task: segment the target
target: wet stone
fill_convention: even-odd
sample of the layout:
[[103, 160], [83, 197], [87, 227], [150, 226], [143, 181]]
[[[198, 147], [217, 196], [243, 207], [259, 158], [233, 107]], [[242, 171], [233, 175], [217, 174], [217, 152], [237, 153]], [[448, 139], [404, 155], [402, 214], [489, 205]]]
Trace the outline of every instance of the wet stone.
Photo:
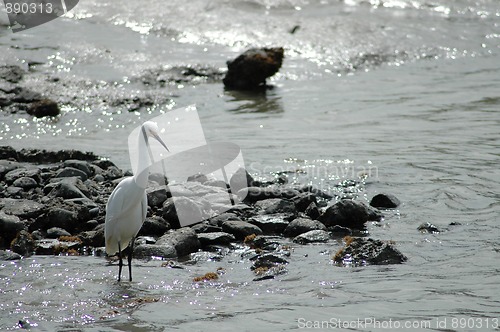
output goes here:
[[313, 193], [307, 192], [303, 192], [294, 197], [293, 200], [297, 210], [301, 212], [305, 212], [308, 207], [312, 204], [317, 204], [317, 200], [315, 195]]
[[293, 239], [293, 242], [301, 244], [315, 243], [320, 242], [325, 242], [329, 241], [330, 237], [329, 233], [327, 231], [321, 230], [312, 230], [301, 234], [297, 236]]
[[318, 221], [305, 218], [296, 218], [290, 222], [288, 226], [284, 229], [284, 235], [288, 237], [295, 237], [301, 234], [314, 230], [319, 230], [326, 231], [326, 226]]
[[368, 264], [377, 265], [400, 264], [407, 261], [407, 257], [394, 247], [391, 243], [369, 238], [353, 238], [348, 236], [344, 239], [346, 243], [344, 247], [337, 252], [333, 258], [336, 263], [340, 265], [359, 266], [363, 266]]
[[27, 113], [34, 116], [38, 118], [49, 116], [56, 116], [60, 114], [60, 109], [57, 103], [53, 100], [45, 98], [34, 102], [27, 108]]
[[166, 234], [159, 238], [156, 244], [159, 245], [170, 245], [174, 247], [176, 251], [178, 256], [184, 256], [197, 251], [201, 248], [201, 244], [196, 233], [192, 229], [188, 228], [180, 228], [182, 229], [171, 230]]
[[65, 230], [59, 227], [52, 227], [48, 229], [47, 228], [46, 234], [47, 238], [56, 239], [60, 237], [61, 236], [71, 236], [71, 234]]
[[257, 226], [250, 223], [244, 221], [228, 220], [223, 223], [222, 226], [223, 231], [234, 235], [236, 238], [241, 240], [245, 238], [246, 236], [254, 234], [258, 235], [263, 234], [263, 231]]
[[258, 215], [253, 217], [249, 219], [249, 222], [257, 226], [266, 234], [281, 234], [288, 225], [289, 225], [289, 221], [291, 217], [290, 215], [280, 214], [273, 215]]
[[271, 254], [262, 254], [264, 255], [259, 255], [255, 256], [249, 260], [253, 261], [253, 265], [251, 266], [251, 270], [254, 270], [258, 268], [270, 268], [274, 266], [282, 264], [282, 265], [287, 264], [288, 264], [288, 261], [282, 257], [277, 255]]
[[422, 233], [426, 233], [435, 234], [442, 232], [441, 231], [438, 227], [429, 222], [426, 222], [419, 225], [417, 229]]
[[278, 72], [282, 64], [284, 56], [284, 50], [281, 46], [276, 48], [252, 48], [244, 52], [233, 60], [227, 62], [228, 70], [223, 80], [225, 87], [229, 89], [242, 90], [253, 90], [265, 87], [267, 78]]
[[21, 230], [12, 242], [11, 245], [11, 250], [16, 253], [25, 256], [31, 255], [32, 254], [34, 250], [35, 242], [31, 235], [28, 231], [24, 230]]
[[154, 217], [148, 217], [144, 222], [139, 233], [141, 235], [147, 235], [160, 236], [170, 229], [170, 224], [161, 217], [157, 216], [152, 216]]
[[10, 242], [16, 235], [20, 231], [27, 228], [25, 224], [21, 221], [19, 217], [12, 215], [8, 215], [1, 211], [0, 212], [0, 236], [4, 238], [6, 241]]
[[22, 258], [22, 256], [21, 255], [9, 250], [0, 250], [0, 261], [7, 261], [18, 260]]
[[169, 244], [160, 244], [162, 245], [154, 244], [141, 244], [134, 247], [134, 252], [133, 254], [135, 258], [147, 258], [156, 257], [169, 258], [173, 258], [177, 257], [177, 253], [175, 247]]
[[0, 79], [2, 79], [11, 83], [19, 83], [22, 79], [25, 73], [25, 71], [18, 66], [12, 65], [3, 65], [5, 66], [0, 66]]
[[267, 199], [256, 202], [255, 205], [259, 210], [260, 208], [260, 213], [265, 214], [289, 213], [296, 213], [295, 205], [293, 201], [286, 199], [276, 198], [271, 199]]
[[328, 227], [338, 225], [344, 227], [359, 229], [363, 229], [365, 227], [365, 223], [370, 220], [374, 221], [378, 221], [382, 218], [382, 214], [373, 208], [361, 202], [355, 201], [348, 199], [344, 199], [332, 205], [328, 206], [324, 212], [320, 215], [319, 220]]
[[318, 208], [316, 203], [312, 202], [305, 210], [304, 213], [312, 219], [315, 220], [319, 218], [320, 214], [320, 212]]
[[156, 186], [158, 187], [147, 188], [146, 190], [148, 202], [148, 205], [152, 207], [158, 207], [163, 205], [163, 203], [168, 199], [166, 186]]
[[205, 221], [195, 225], [189, 226], [197, 233], [204, 233], [221, 232], [222, 230], [222, 228], [218, 226], [214, 225], [213, 225], [207, 221]]
[[372, 198], [370, 202], [370, 206], [378, 208], [395, 208], [400, 205], [400, 203], [399, 199], [395, 196], [391, 194], [377, 194]]
[[198, 234], [198, 239], [199, 239], [202, 246], [215, 245], [227, 245], [236, 240], [234, 236], [231, 234], [224, 232], [213, 232], [209, 233], [202, 233]]

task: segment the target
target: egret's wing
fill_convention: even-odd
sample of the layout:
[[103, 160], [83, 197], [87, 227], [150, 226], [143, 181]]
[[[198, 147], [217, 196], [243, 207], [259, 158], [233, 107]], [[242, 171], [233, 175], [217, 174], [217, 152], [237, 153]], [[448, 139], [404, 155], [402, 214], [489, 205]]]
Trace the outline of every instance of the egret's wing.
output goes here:
[[130, 182], [130, 178], [126, 178], [118, 184], [110, 195], [106, 206], [105, 229], [105, 233], [106, 251], [109, 255], [118, 252], [118, 239], [113, 238], [118, 227], [119, 227], [118, 223], [122, 214], [126, 208], [127, 204], [128, 197], [127, 192], [128, 183]]

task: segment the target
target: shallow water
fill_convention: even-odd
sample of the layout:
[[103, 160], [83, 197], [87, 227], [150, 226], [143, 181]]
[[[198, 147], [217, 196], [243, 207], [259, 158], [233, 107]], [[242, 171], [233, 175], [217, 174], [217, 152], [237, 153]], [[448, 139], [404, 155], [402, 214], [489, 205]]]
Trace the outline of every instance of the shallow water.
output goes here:
[[[47, 331], [72, 329], [93, 331], [234, 330], [285, 330], [306, 328], [327, 321], [324, 329], [339, 327], [340, 322], [371, 319], [383, 325], [354, 324], [353, 330], [371, 330], [395, 322], [407, 322], [439, 330], [498, 330], [500, 315], [499, 241], [500, 187], [498, 130], [500, 122], [500, 6], [494, 1], [331, 1], [192, 1], [188, 6], [149, 0], [146, 5], [107, 0], [82, 2], [67, 17], [21, 33], [0, 32], [0, 62], [25, 66], [30, 61], [42, 62], [23, 84], [55, 96], [66, 106], [58, 120], [34, 120], [24, 114], [1, 114], [0, 143], [21, 147], [77, 148], [109, 157], [122, 168], [129, 168], [126, 141], [128, 134], [139, 122], [180, 106], [196, 103], [207, 140], [231, 141], [241, 146], [247, 166], [257, 176], [285, 169], [306, 171], [295, 180], [335, 192], [337, 183], [346, 179], [358, 179], [359, 172], [369, 175], [359, 188], [359, 199], [369, 199], [378, 192], [393, 192], [403, 203], [397, 211], [387, 211], [384, 222], [367, 225], [371, 238], [393, 240], [409, 260], [404, 265], [343, 268], [332, 265], [331, 257], [341, 245], [333, 240], [327, 244], [302, 246], [294, 245], [287, 272], [273, 280], [254, 282], [249, 262], [236, 251], [216, 262], [180, 263], [185, 269], [164, 268], [159, 261], [135, 261], [133, 283], [115, 283], [117, 267], [108, 265], [103, 257], [35, 257], [0, 264], [0, 330], [16, 329], [19, 319], [28, 319], [36, 329]], [[146, 87], [134, 80], [148, 69], [157, 70], [163, 66], [206, 64], [223, 69], [226, 61], [251, 45], [284, 45], [287, 55], [280, 73], [270, 81], [275, 87], [261, 95], [224, 91], [220, 83], [178, 84]], [[148, 95], [157, 102], [148, 108], [132, 113], [103, 101]], [[192, 278], [222, 267], [227, 271], [217, 282], [193, 283]], [[443, 230], [440, 234], [420, 234], [416, 227], [427, 220]], [[46, 81], [47, 75], [60, 78], [57, 83]], [[294, 35], [288, 31], [298, 25]]]

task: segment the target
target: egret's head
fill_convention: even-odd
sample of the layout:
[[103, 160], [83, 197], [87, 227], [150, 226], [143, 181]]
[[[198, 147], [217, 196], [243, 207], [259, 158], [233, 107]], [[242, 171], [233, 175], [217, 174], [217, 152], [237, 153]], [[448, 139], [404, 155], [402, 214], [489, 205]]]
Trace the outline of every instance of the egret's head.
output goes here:
[[144, 135], [146, 135], [145, 139], [147, 140], [147, 137], [151, 137], [155, 139], [163, 145], [168, 152], [169, 150], [166, 145], [161, 138], [159, 134], [160, 132], [158, 127], [157, 124], [151, 121], [146, 121], [142, 126], [142, 130]]

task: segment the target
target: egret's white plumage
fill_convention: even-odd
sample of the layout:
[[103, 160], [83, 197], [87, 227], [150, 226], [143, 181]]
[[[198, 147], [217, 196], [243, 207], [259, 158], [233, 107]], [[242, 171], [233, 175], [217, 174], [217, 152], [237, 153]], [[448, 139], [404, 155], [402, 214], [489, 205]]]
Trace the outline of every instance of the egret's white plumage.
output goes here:
[[147, 198], [145, 190], [147, 186], [149, 173], [148, 169], [152, 161], [152, 157], [149, 146], [148, 137], [155, 138], [168, 150], [165, 144], [160, 138], [158, 128], [155, 123], [147, 121], [141, 127], [138, 138], [139, 142], [138, 165], [136, 173], [133, 177], [129, 177], [124, 179], [115, 187], [108, 200], [106, 208], [105, 229], [105, 236], [106, 254], [111, 255], [118, 253], [119, 257], [119, 273], [118, 280], [121, 280], [122, 258], [121, 252], [126, 248], [131, 246], [128, 254], [129, 274], [129, 280], [132, 281], [131, 264], [131, 260], [133, 248], [133, 242], [141, 227], [145, 220], [147, 211]]

